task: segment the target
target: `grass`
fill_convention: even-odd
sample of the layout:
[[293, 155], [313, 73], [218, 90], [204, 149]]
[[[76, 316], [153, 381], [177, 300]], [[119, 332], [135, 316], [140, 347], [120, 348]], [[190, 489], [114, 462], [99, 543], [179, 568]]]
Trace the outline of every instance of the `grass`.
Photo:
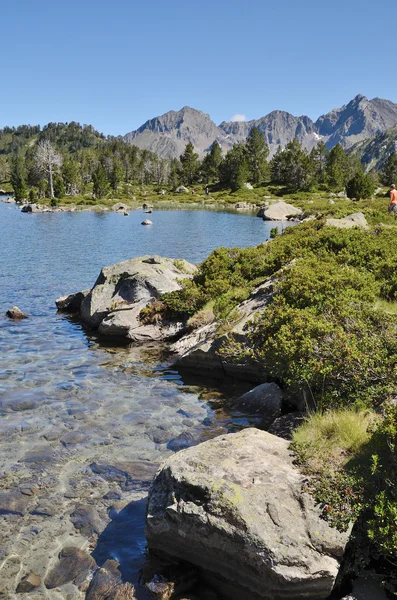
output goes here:
[[375, 308], [387, 314], [393, 315], [397, 315], [397, 302], [387, 301], [388, 300], [378, 299], [375, 305]]
[[[385, 225], [396, 226], [397, 220], [387, 214], [388, 199], [387, 188], [382, 188], [377, 195], [370, 199], [357, 201], [350, 200], [344, 197], [339, 197], [329, 191], [315, 189], [309, 192], [298, 192], [290, 193], [284, 186], [268, 185], [257, 185], [251, 190], [244, 188], [233, 192], [227, 189], [220, 189], [218, 185], [210, 185], [210, 194], [206, 196], [204, 184], [197, 184], [189, 187], [189, 193], [179, 194], [163, 185], [153, 184], [121, 183], [117, 192], [109, 191], [105, 198], [98, 200], [92, 198], [92, 184], [87, 184], [83, 193], [76, 197], [64, 197], [58, 201], [58, 205], [68, 207], [75, 206], [77, 210], [96, 207], [99, 209], [110, 208], [117, 202], [123, 201], [131, 208], [138, 208], [144, 203], [150, 204], [157, 208], [166, 208], [170, 206], [174, 206], [197, 208], [231, 208], [239, 202], [245, 202], [251, 204], [254, 210], [265, 204], [282, 200], [302, 209], [306, 215], [313, 215], [317, 217], [328, 217], [341, 218], [355, 212], [363, 212], [371, 226], [381, 223]], [[2, 182], [0, 188], [12, 191], [8, 182]], [[50, 199], [40, 199], [38, 203], [50, 206]], [[165, 194], [160, 193], [164, 190]]]
[[311, 474], [321, 475], [332, 470], [339, 470], [364, 447], [369, 440], [370, 436], [369, 430], [376, 420], [375, 414], [370, 411], [356, 411], [347, 409], [331, 410], [325, 413], [311, 413], [306, 420], [293, 434], [293, 448], [300, 458], [305, 464]]

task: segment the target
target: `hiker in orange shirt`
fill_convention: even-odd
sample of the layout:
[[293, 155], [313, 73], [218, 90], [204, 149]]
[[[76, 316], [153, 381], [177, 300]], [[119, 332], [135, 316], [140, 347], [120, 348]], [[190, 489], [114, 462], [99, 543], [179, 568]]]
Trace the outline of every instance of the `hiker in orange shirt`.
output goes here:
[[390, 195], [390, 201], [388, 209], [388, 213], [394, 215], [392, 216], [397, 216], [397, 192], [395, 184], [391, 184]]

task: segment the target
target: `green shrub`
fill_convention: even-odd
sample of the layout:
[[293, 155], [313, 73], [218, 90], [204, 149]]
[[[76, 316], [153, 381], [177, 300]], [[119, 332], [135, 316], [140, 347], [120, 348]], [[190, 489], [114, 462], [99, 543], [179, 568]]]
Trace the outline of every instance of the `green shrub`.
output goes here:
[[283, 272], [275, 287], [278, 293], [283, 296], [289, 305], [298, 308], [314, 306], [320, 309], [336, 307], [350, 303], [374, 303], [379, 295], [379, 287], [372, 273], [364, 270], [342, 265], [332, 258], [321, 260], [314, 258], [304, 258], [297, 261]]
[[266, 310], [246, 326], [246, 343], [231, 338], [225, 341], [220, 351], [223, 356], [240, 361], [260, 363], [270, 376], [280, 381], [293, 397], [301, 397], [310, 407], [314, 403], [318, 408], [335, 407], [354, 404], [376, 405], [396, 389], [397, 355], [397, 340], [394, 323], [390, 317], [370, 308], [342, 306], [319, 313], [314, 307], [298, 308], [288, 305], [284, 297], [278, 296]]
[[183, 320], [191, 316], [204, 306], [207, 300], [206, 296], [201, 288], [196, 283], [194, 280], [187, 279], [182, 281], [180, 290], [166, 293], [160, 298], [166, 307], [167, 316], [173, 319], [181, 319]]

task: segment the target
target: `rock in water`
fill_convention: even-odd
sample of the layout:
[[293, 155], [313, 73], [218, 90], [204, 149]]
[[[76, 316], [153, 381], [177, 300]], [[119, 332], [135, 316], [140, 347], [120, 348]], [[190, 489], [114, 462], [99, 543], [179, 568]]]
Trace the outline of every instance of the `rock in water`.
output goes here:
[[278, 600], [305, 599], [322, 600], [331, 593], [348, 536], [331, 528], [320, 517], [320, 512], [312, 497], [302, 491], [304, 478], [294, 465], [287, 441], [256, 429], [247, 429], [239, 433], [223, 436], [177, 453], [165, 462], [155, 479], [149, 495], [146, 532], [149, 548], [189, 562], [201, 569], [212, 586], [228, 598], [235, 600], [253, 600], [274, 598]]
[[41, 578], [38, 574], [30, 573], [22, 578], [16, 590], [16, 593], [27, 593], [32, 591], [36, 588], [41, 585]]
[[302, 214], [302, 210], [284, 202], [285, 201], [280, 201], [267, 207], [263, 212], [263, 219], [273, 221], [286, 220], [292, 217], [296, 217]]
[[283, 393], [277, 384], [273, 383], [263, 383], [244, 394], [237, 400], [233, 404], [234, 407], [243, 412], [256, 414], [262, 416], [266, 425], [270, 425], [277, 418], [281, 416], [281, 410], [283, 398]]
[[[180, 280], [191, 277], [196, 270], [195, 266], [185, 261], [177, 261], [167, 258], [148, 256], [143, 256], [105, 267], [101, 271], [98, 278], [89, 294], [82, 301], [80, 315], [83, 321], [91, 328], [97, 328], [105, 318], [118, 315], [119, 321], [113, 329], [116, 331], [107, 331], [112, 323], [106, 325], [101, 333], [115, 334], [117, 330], [124, 335], [122, 323], [125, 318], [125, 328], [127, 332], [133, 327], [137, 327], [141, 324], [138, 317], [141, 308], [153, 298], [157, 298], [164, 293], [180, 289]], [[129, 312], [137, 310], [132, 316]], [[156, 262], [148, 262], [150, 258]]]
[[47, 589], [53, 589], [71, 581], [78, 583], [84, 581], [87, 576], [94, 570], [96, 564], [94, 559], [84, 551], [74, 547], [65, 547], [60, 553], [58, 562], [45, 578], [45, 585]]
[[81, 304], [85, 297], [89, 294], [91, 290], [87, 289], [80, 292], [70, 294], [70, 295], [60, 297], [56, 301], [56, 306], [59, 311], [70, 312], [77, 312], [80, 310]]
[[6, 316], [14, 320], [19, 320], [28, 318], [28, 315], [22, 311], [16, 306], [15, 306], [6, 312]]
[[121, 574], [119, 570], [119, 564], [117, 561], [108, 559], [101, 568], [97, 570], [88, 589], [86, 596], [86, 600], [135, 600], [135, 589], [133, 585], [129, 583], [122, 583]]

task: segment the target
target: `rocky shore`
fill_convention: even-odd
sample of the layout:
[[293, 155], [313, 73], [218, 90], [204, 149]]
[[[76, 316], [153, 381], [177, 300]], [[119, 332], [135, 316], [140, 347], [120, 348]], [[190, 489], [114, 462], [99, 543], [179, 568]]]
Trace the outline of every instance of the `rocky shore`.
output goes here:
[[[275, 280], [271, 277], [258, 286], [238, 307], [238, 318], [225, 334], [217, 334], [217, 323], [209, 323], [189, 333], [186, 322], [157, 321], [149, 324], [142, 322], [141, 311], [159, 300], [163, 293], [179, 289], [181, 279], [195, 275], [196, 267], [190, 263], [154, 256], [146, 256], [103, 268], [92, 289], [65, 296], [56, 301], [59, 310], [75, 313], [85, 326], [110, 339], [122, 339], [135, 345], [145, 345], [148, 341], [165, 343], [175, 358], [175, 367], [209, 377], [232, 377], [260, 384], [233, 401], [233, 408], [260, 418], [260, 429], [249, 428], [239, 433], [219, 437], [200, 444], [187, 436], [172, 448], [180, 451], [162, 464], [150, 489], [147, 513], [146, 536], [151, 558], [143, 573], [143, 580], [150, 595], [159, 600], [174, 598], [196, 600], [236, 599], [259, 600], [312, 598], [317, 600], [343, 597], [334, 588], [350, 532], [340, 533], [320, 518], [321, 510], [305, 490], [304, 478], [295, 465], [289, 446], [290, 433], [304, 418], [304, 405], [285, 405], [282, 391], [275, 383], [267, 382], [267, 374], [256, 364], [237, 364], [224, 358], [218, 351], [224, 335], [244, 342], [244, 326], [256, 313], [265, 311], [273, 297]], [[384, 597], [376, 585], [376, 595], [357, 596], [357, 599], [373, 600]], [[103, 478], [104, 471], [99, 465], [93, 471]], [[87, 572], [93, 573], [92, 567], [87, 561]]]

